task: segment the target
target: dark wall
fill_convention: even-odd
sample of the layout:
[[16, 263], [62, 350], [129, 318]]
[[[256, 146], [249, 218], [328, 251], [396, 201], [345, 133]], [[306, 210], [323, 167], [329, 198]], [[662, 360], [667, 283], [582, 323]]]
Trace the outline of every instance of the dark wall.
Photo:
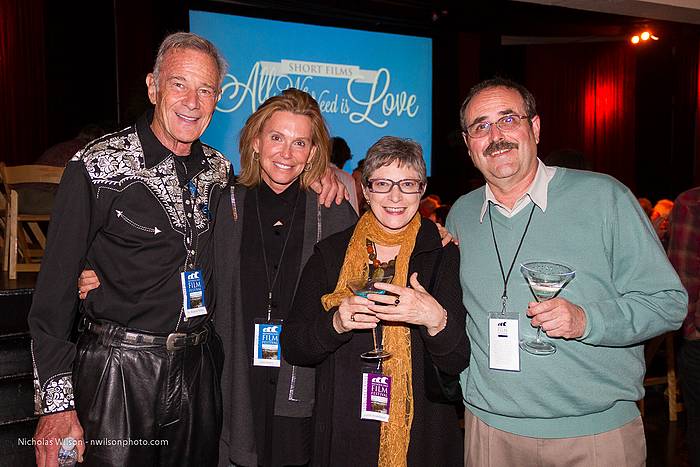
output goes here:
[[671, 41], [662, 41], [637, 50], [636, 103], [636, 174], [638, 182], [638, 195], [654, 200], [665, 198], [674, 199], [681, 192], [700, 183], [694, 179], [696, 164], [695, 130], [697, 98], [698, 39], [681, 37]]
[[187, 28], [187, 9], [184, 1], [141, 1], [129, 0], [58, 2], [45, 0], [46, 21], [46, 70], [48, 94], [48, 146], [72, 138], [86, 123], [96, 123], [108, 130], [115, 130], [132, 122], [148, 105], [145, 84], [146, 74], [151, 70], [158, 45], [167, 33]]
[[46, 84], [45, 61], [46, 53], [44, 41], [45, 21], [44, 0], [0, 0], [0, 90], [0, 109], [0, 141], [3, 145], [0, 160], [11, 165], [34, 160], [45, 148], [47, 139], [46, 110]]
[[470, 160], [462, 138], [459, 117], [461, 103], [471, 87], [480, 81], [481, 39], [478, 34], [459, 32], [446, 32], [434, 37], [434, 115], [432, 161], [432, 173], [427, 193], [440, 195], [443, 202], [451, 204], [461, 195], [483, 184], [483, 179]]
[[[187, 13], [190, 5], [204, 6], [234, 13], [267, 16], [342, 26], [352, 26], [390, 32], [420, 31], [434, 37], [434, 69], [433, 174], [429, 191], [439, 193], [448, 202], [482, 182], [480, 176], [469, 160], [459, 132], [458, 107], [469, 88], [478, 81], [497, 74], [524, 81], [526, 73], [526, 46], [501, 46], [502, 35], [582, 34], [593, 26], [600, 33], [622, 31], [611, 26], [618, 18], [544, 7], [499, 1], [475, 7], [457, 7], [431, 12], [432, 2], [407, 2], [405, 7], [397, 8], [386, 2], [359, 0], [350, 4], [338, 1], [282, 2], [269, 0], [253, 3], [150, 0], [131, 0], [60, 2], [45, 0], [46, 85], [48, 121], [47, 146], [73, 137], [84, 123], [97, 122], [113, 130], [130, 123], [149, 105], [145, 88], [145, 76], [151, 69], [158, 44], [167, 33], [187, 29]], [[637, 191], [652, 198], [672, 197], [700, 181], [693, 175], [700, 172], [695, 161], [697, 71], [699, 27], [685, 26], [677, 29], [692, 30], [681, 41], [669, 40], [669, 36], [638, 54], [636, 84], [636, 131], [633, 144], [635, 155]], [[31, 162], [39, 154], [26, 154], [26, 161]], [[544, 76], [551, 81], [557, 76]], [[572, 27], [570, 21], [580, 21]]]
[[86, 123], [95, 123], [105, 126], [113, 126], [116, 122], [116, 73], [114, 29], [112, 2], [99, 1], [60, 2], [45, 0], [47, 105], [48, 109], [48, 145], [73, 138]]
[[165, 0], [116, 0], [115, 5], [116, 42], [117, 46], [116, 54], [119, 67], [118, 96], [119, 122], [120, 126], [126, 126], [135, 120], [150, 104], [147, 97], [145, 81], [146, 76], [152, 69], [158, 46], [165, 36], [173, 32], [188, 29], [187, 15], [188, 11], [186, 2], [178, 0], [171, 1]]

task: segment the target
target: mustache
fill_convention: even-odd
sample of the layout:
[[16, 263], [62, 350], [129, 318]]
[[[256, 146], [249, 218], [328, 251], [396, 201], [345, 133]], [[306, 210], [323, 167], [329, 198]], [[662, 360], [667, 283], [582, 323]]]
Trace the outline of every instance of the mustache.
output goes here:
[[518, 149], [518, 143], [502, 140], [494, 141], [489, 144], [484, 151], [484, 156], [489, 157], [495, 152], [503, 150]]

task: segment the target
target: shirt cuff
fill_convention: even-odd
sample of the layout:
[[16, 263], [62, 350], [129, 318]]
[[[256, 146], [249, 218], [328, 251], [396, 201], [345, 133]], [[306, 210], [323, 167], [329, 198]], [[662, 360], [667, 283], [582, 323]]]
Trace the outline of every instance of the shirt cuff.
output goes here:
[[35, 412], [39, 415], [46, 415], [75, 409], [72, 379], [71, 373], [62, 373], [49, 378], [39, 390], [39, 382], [35, 377]]
[[583, 311], [586, 321], [585, 328], [583, 334], [576, 340], [583, 341], [588, 338], [591, 332], [591, 323], [590, 314], [582, 307], [584, 306], [579, 305]]

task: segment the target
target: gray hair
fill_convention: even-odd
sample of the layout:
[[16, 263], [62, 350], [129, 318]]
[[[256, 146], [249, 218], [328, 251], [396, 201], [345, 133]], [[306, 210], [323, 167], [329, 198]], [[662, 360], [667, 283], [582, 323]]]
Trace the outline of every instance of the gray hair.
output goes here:
[[216, 87], [220, 89], [227, 70], [228, 64], [213, 43], [197, 34], [185, 32], [177, 32], [167, 36], [160, 45], [156, 58], [153, 70], [153, 74], [156, 82], [156, 87], [159, 80], [159, 74], [162, 63], [167, 52], [174, 49], [188, 49], [200, 51], [211, 57], [215, 62], [217, 66], [218, 76], [219, 80]]
[[515, 91], [520, 95], [524, 102], [526, 114], [528, 118], [528, 122], [532, 125], [532, 117], [537, 115], [535, 98], [529, 90], [520, 84], [507, 78], [496, 77], [481, 82], [472, 87], [469, 91], [460, 109], [460, 122], [462, 130], [466, 132], [469, 125], [466, 119], [465, 111], [468, 105], [475, 96], [486, 89], [501, 87]]
[[366, 185], [371, 175], [380, 167], [389, 165], [398, 160], [399, 167], [407, 166], [417, 171], [422, 182], [427, 183], [426, 167], [421, 146], [416, 142], [410, 139], [405, 139], [393, 136], [384, 136], [375, 143], [368, 149], [362, 171], [362, 180], [364, 185]]

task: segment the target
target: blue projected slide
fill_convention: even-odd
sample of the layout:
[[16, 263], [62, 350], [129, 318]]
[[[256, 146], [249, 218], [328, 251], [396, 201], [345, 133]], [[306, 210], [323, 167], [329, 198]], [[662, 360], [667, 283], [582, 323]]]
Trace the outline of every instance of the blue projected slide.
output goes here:
[[292, 23], [190, 10], [190, 30], [209, 39], [220, 49], [230, 66], [223, 83], [223, 93], [211, 124], [202, 138], [205, 142], [222, 151], [233, 161], [237, 174], [239, 170], [238, 140], [240, 131], [248, 116], [266, 99], [291, 86], [310, 92], [319, 103], [332, 135], [345, 137], [353, 153], [353, 160], [346, 163], [345, 170], [352, 170], [374, 142], [382, 136], [389, 135], [411, 138], [422, 144], [430, 175], [430, 162], [432, 111], [432, 40], [428, 38]]

